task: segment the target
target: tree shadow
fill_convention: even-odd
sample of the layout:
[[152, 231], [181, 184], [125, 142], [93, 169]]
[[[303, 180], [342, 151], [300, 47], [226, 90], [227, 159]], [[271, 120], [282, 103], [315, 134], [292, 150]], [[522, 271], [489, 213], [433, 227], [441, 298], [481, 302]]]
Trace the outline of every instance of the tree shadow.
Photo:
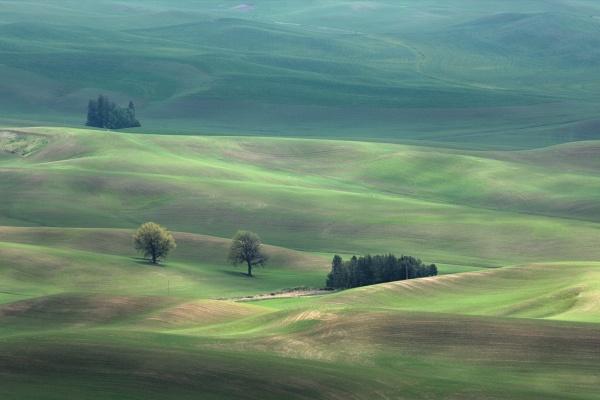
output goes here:
[[160, 267], [164, 267], [164, 264], [160, 263], [156, 264], [154, 264], [149, 260], [144, 258], [138, 257], [132, 257], [132, 260], [137, 264], [147, 266]]
[[250, 277], [245, 272], [228, 270], [222, 270], [221, 272], [228, 275], [239, 277], [254, 278], [254, 276]]

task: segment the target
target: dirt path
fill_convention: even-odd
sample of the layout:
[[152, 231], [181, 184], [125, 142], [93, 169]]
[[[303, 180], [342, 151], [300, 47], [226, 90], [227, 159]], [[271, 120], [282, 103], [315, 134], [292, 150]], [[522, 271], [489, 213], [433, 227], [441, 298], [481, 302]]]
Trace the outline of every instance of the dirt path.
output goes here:
[[329, 294], [334, 292], [332, 290], [318, 289], [292, 289], [294, 290], [266, 293], [249, 296], [229, 298], [225, 299], [225, 298], [218, 300], [232, 300], [238, 302], [243, 302], [263, 300], [267, 299], [300, 297], [313, 296], [324, 295]]

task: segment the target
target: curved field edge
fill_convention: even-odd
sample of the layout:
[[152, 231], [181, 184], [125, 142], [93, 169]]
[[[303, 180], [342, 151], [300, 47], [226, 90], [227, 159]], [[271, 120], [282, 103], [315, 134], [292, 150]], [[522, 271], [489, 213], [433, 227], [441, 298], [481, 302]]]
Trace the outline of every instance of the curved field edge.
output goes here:
[[[600, 217], [598, 192], [600, 180], [594, 167], [595, 142], [536, 151], [530, 156], [521, 152], [459, 152], [433, 148], [358, 142], [262, 138], [153, 136], [83, 130], [37, 128], [18, 132], [43, 136], [49, 142], [26, 156], [7, 154], [0, 158], [1, 186], [5, 198], [0, 207], [1, 225], [132, 228], [147, 220], [156, 220], [173, 230], [229, 237], [240, 227], [257, 231], [266, 242], [284, 247], [313, 252], [352, 254], [374, 252], [412, 253], [430, 262], [480, 267], [547, 261], [586, 261], [600, 258], [595, 238]], [[549, 165], [555, 157], [563, 160], [555, 169]]]
[[[354, 398], [593, 399], [597, 394], [599, 367], [598, 263], [586, 261], [597, 259], [594, 154], [595, 143], [522, 152], [461, 152], [418, 147], [335, 141], [141, 136], [93, 131], [38, 128], [18, 131], [22, 142], [0, 156], [1, 184], [6, 197], [0, 215], [4, 227], [0, 228], [0, 380], [0, 393], [7, 397], [62, 398], [69, 387], [81, 398], [160, 398], [169, 394], [188, 399], [203, 393], [206, 398], [282, 398]], [[265, 293], [292, 286], [322, 286], [332, 252], [346, 254], [405, 250], [455, 271], [480, 266], [515, 266], [362, 288], [326, 295], [239, 303], [218, 298]], [[274, 256], [271, 264], [250, 281], [224, 262], [228, 239], [239, 225], [260, 231]], [[144, 220], [156, 218], [174, 231], [180, 246], [163, 267], [150, 267], [131, 250], [131, 230]], [[484, 194], [502, 182], [507, 203], [497, 204], [490, 200], [499, 193]], [[549, 166], [559, 153], [566, 174]], [[555, 189], [566, 182], [576, 189], [558, 193]], [[454, 191], [444, 181], [458, 181], [462, 190]]]
[[[8, 383], [1, 388], [8, 395], [25, 394], [52, 387], [62, 390], [75, 383], [82, 397], [91, 399], [119, 392], [123, 398], [159, 398], [167, 393], [186, 398], [202, 393], [208, 398], [254, 398], [260, 392], [264, 398], [362, 398], [368, 394], [375, 398], [403, 397], [421, 399], [434, 397], [457, 398], [506, 398], [527, 399], [539, 396], [546, 398], [593, 399], [598, 382], [600, 331], [597, 324], [500, 317], [491, 312], [469, 315], [405, 309], [396, 305], [403, 300], [402, 290], [387, 298], [385, 305], [377, 295], [373, 307], [365, 303], [364, 291], [390, 290], [388, 284], [308, 299], [288, 299], [285, 308], [276, 300], [248, 304], [211, 300], [193, 301], [170, 298], [99, 295], [58, 295], [0, 306], [2, 327], [0, 346], [0, 376]], [[448, 277], [439, 277], [410, 283], [427, 286]], [[458, 281], [473, 279], [472, 272], [455, 276]], [[508, 268], [484, 273], [495, 274], [512, 270]], [[505, 307], [509, 303], [497, 299], [498, 307]], [[518, 267], [518, 274], [526, 274], [527, 267]], [[510, 289], [500, 287], [496, 292], [506, 294]], [[420, 302], [427, 302], [428, 294], [423, 292]], [[226, 385], [233, 378], [237, 385]], [[238, 392], [241, 386], [248, 389], [243, 393]], [[466, 290], [465, 300], [473, 295]], [[507, 277], [491, 277], [497, 281]]]

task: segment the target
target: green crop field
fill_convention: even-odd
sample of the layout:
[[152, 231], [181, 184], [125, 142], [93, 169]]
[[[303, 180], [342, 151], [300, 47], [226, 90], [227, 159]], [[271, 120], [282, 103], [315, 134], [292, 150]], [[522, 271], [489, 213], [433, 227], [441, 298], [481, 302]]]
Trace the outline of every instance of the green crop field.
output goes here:
[[[595, 398], [599, 381], [600, 310], [599, 187], [597, 142], [581, 142], [528, 151], [473, 151], [337, 140], [146, 135], [63, 128], [6, 129], [1, 132], [0, 279], [0, 376], [3, 398], [199, 398], [365, 398]], [[323, 288], [331, 254], [387, 252], [414, 254], [438, 265], [443, 276], [402, 283], [393, 283], [312, 297], [290, 297], [240, 302], [239, 298], [300, 287]], [[132, 229], [150, 218], [173, 229], [179, 247], [163, 266], [153, 267], [140, 260], [131, 247]], [[269, 244], [270, 263], [251, 280], [226, 262], [228, 239], [239, 227], [257, 231]]]
[[531, 148], [578, 140], [599, 139], [597, 64], [600, 60], [600, 5], [590, 0], [520, 1], [478, 0], [426, 1], [402, 0], [357, 1], [333, 0], [257, 0], [247, 4], [236, 0], [173, 1], [107, 0], [90, 1], [56, 0], [15, 1], [3, 0], [0, 5], [0, 122], [7, 126], [82, 125], [88, 99], [104, 93], [119, 101], [135, 100], [144, 127], [139, 132], [345, 138], [403, 142], [412, 141], [473, 148]]
[[[0, 0], [0, 400], [292, 399], [597, 400], [600, 392], [600, 116], [600, 4], [591, 0], [387, 0], [365, 1], [327, 0], [202, 0]], [[440, 275], [336, 291], [324, 290], [333, 255], [389, 254], [414, 256], [437, 265]], [[88, 101], [102, 93], [124, 107], [133, 99], [142, 127], [120, 131], [84, 128]], [[133, 247], [135, 228], [151, 220], [171, 230], [178, 245], [161, 264], [150, 264]], [[268, 260], [251, 278], [227, 260], [232, 238], [239, 229], [260, 234]]]

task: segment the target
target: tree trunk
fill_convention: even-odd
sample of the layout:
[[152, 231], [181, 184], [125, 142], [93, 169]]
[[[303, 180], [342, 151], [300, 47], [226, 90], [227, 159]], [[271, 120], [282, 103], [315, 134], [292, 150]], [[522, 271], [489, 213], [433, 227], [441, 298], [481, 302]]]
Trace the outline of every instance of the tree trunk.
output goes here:
[[250, 261], [247, 261], [248, 270], [247, 275], [250, 277], [252, 277], [252, 265]]
[[149, 245], [150, 246], [151, 260], [152, 264], [156, 264], [157, 262], [157, 252], [153, 242], [150, 242]]

